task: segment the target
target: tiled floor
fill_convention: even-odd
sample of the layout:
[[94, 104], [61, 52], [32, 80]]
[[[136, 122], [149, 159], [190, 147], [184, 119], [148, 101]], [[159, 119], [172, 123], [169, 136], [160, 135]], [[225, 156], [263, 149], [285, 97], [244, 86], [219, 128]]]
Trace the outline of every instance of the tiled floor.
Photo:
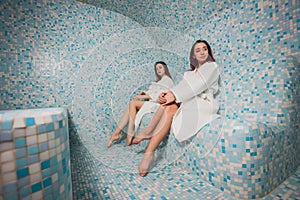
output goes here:
[[[94, 199], [195, 199], [196, 196], [199, 199], [235, 199], [235, 198], [221, 191], [202, 180], [196, 178], [190, 174], [181, 170], [177, 167], [172, 166], [164, 170], [150, 175], [143, 178], [136, 174], [117, 171], [108, 167], [103, 167], [102, 163], [98, 163], [82, 144], [75, 142], [71, 143], [71, 161], [73, 196], [73, 200]], [[297, 172], [270, 194], [262, 199], [266, 200], [281, 199], [300, 199], [300, 167]], [[172, 177], [168, 175], [172, 173]], [[177, 176], [173, 176], [175, 172]]]

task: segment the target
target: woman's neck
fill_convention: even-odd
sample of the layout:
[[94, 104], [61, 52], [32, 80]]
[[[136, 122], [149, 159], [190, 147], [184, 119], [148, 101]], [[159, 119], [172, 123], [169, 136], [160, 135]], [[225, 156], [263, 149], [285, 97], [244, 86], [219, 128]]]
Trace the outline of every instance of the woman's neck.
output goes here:
[[198, 69], [206, 63], [207, 62], [202, 62], [204, 63], [199, 63], [199, 64], [196, 69], [197, 70]]
[[201, 63], [200, 62], [197, 68], [199, 68], [207, 62], [206, 60], [205, 62]]

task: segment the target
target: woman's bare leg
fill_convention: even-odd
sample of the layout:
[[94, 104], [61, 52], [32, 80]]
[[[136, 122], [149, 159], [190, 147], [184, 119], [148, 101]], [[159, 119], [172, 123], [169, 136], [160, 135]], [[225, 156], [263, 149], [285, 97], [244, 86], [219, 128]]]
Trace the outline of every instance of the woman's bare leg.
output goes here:
[[148, 172], [149, 167], [150, 163], [154, 160], [154, 156], [153, 154], [156, 149], [167, 134], [169, 132], [174, 114], [175, 114], [178, 108], [177, 104], [173, 104], [171, 105], [165, 106], [165, 109], [162, 118], [157, 125], [158, 129], [157, 127], [158, 132], [153, 135], [152, 136], [148, 145], [146, 149], [145, 154], [140, 163], [138, 169], [140, 173], [140, 176], [145, 176]]
[[134, 136], [135, 135], [134, 130], [134, 124], [136, 115], [138, 110], [143, 106], [144, 102], [145, 101], [135, 100], [131, 100], [129, 106], [129, 118], [127, 134], [126, 145], [127, 146], [131, 145], [132, 139]]
[[120, 135], [119, 135], [122, 130], [127, 124], [129, 120], [129, 108], [126, 108], [126, 109], [123, 114], [122, 117], [121, 117], [119, 122], [109, 141], [107, 145], [108, 148], [111, 147], [112, 143], [115, 141], [120, 139]]
[[158, 124], [162, 118], [163, 115], [165, 111], [165, 106], [160, 106], [157, 111], [156, 111], [154, 116], [148, 125], [139, 133], [133, 141], [134, 144], [138, 144], [139, 143], [143, 140], [146, 139], [150, 139], [150, 138], [154, 129], [155, 131]]

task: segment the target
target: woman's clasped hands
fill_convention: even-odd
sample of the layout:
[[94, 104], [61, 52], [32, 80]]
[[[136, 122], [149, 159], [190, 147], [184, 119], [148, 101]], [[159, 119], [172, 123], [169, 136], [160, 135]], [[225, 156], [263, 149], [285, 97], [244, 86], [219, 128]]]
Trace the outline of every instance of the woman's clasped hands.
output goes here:
[[166, 91], [168, 92], [162, 92], [159, 96], [159, 103], [162, 105], [168, 105], [174, 103], [176, 99], [174, 95], [171, 91]]

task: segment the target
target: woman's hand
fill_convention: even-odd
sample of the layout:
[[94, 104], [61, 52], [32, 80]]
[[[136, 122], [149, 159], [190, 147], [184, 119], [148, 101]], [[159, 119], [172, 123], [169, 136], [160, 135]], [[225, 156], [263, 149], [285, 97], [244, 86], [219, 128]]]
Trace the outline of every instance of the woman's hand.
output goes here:
[[133, 96], [133, 99], [138, 99], [149, 98], [145, 96], [147, 94], [143, 91], [138, 94], [139, 95]]
[[159, 103], [163, 105], [171, 104], [171, 103], [175, 102], [176, 99], [174, 95], [171, 91], [167, 91], [169, 92], [164, 92], [160, 94], [159, 99]]
[[139, 99], [143, 96], [141, 95], [137, 95], [132, 97], [134, 98], [132, 99]]
[[158, 100], [160, 104], [163, 104], [168, 101], [165, 99], [166, 92], [162, 92], [159, 96], [159, 99]]
[[148, 100], [152, 98], [148, 95], [139, 95], [141, 94], [134, 96], [133, 99], [143, 100], [144, 98], [144, 100], [148, 99]]

